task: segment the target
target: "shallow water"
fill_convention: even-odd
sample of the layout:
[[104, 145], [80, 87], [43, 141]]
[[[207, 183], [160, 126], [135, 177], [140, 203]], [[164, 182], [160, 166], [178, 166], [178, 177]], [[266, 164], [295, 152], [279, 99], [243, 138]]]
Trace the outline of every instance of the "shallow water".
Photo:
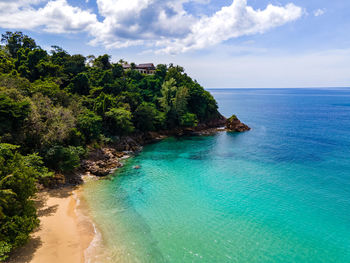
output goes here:
[[[84, 187], [84, 195], [89, 204], [91, 214], [103, 238], [90, 262], [328, 262], [350, 262], [350, 90], [266, 89], [262, 90], [244, 89], [211, 91], [217, 100], [221, 111], [226, 117], [234, 113], [253, 129], [249, 132], [240, 134], [223, 132], [214, 136], [202, 137], [170, 138], [159, 143], [147, 146], [141, 154], [127, 161], [126, 166], [109, 179], [87, 183]], [[142, 169], [131, 169], [135, 165], [140, 165]]]

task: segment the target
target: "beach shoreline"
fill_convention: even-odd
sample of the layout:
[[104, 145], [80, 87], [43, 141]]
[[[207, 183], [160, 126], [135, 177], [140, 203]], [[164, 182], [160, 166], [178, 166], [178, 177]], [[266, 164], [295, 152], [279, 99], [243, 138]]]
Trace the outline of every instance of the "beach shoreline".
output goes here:
[[7, 262], [10, 263], [22, 263], [26, 262], [35, 263], [41, 263], [48, 262], [52, 263], [71, 262], [86, 262], [86, 251], [94, 239], [96, 234], [95, 227], [90, 218], [86, 215], [85, 210], [79, 198], [82, 190], [81, 186], [79, 187], [67, 186], [59, 189], [49, 190], [39, 192], [35, 201], [38, 209], [38, 216], [40, 220], [40, 226], [32, 233], [29, 241], [25, 246], [15, 251]]
[[[170, 135], [155, 134], [150, 141], [133, 141], [135, 148], [129, 148], [133, 151], [118, 151], [114, 148], [106, 147], [99, 149], [92, 153], [89, 159], [82, 161], [82, 166], [86, 166], [80, 170], [79, 184], [75, 186], [62, 185], [59, 189], [47, 189], [38, 192], [34, 201], [36, 204], [40, 225], [31, 235], [27, 244], [22, 247], [15, 250], [6, 262], [9, 263], [44, 263], [48, 262], [52, 263], [71, 262], [90, 262], [96, 257], [98, 248], [96, 247], [101, 247], [102, 236], [89, 214], [87, 205], [82, 194], [84, 182], [92, 180], [97, 180], [111, 174], [117, 169], [124, 165], [120, 162], [131, 157], [130, 153], [139, 152], [144, 144], [159, 142]], [[220, 131], [227, 131], [216, 128], [204, 128], [194, 135], [210, 135]], [[104, 175], [100, 177], [91, 172], [91, 168], [99, 171], [103, 170]]]

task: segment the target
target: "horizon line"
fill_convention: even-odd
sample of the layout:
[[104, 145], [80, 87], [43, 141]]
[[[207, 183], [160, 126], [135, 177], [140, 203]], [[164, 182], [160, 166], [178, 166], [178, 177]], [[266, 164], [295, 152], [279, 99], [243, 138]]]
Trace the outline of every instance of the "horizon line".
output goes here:
[[228, 87], [222, 88], [212, 87], [206, 88], [204, 89], [211, 90], [215, 90], [232, 89], [327, 89], [325, 90], [334, 89], [350, 89], [350, 86], [337, 87], [335, 86], [333, 87], [269, 87], [271, 88], [263, 87]]

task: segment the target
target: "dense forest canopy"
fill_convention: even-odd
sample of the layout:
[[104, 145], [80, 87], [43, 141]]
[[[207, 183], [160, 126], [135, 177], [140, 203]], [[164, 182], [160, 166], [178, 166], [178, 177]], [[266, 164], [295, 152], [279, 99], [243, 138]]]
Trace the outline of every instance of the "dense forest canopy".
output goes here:
[[39, 224], [32, 199], [36, 191], [36, 183], [45, 184], [54, 173], [67, 173], [77, 168], [85, 154], [88, 145], [97, 145], [136, 133], [188, 127], [194, 127], [199, 123], [204, 123], [218, 117], [217, 104], [213, 97], [185, 73], [183, 67], [171, 65], [158, 65], [154, 75], [141, 74], [132, 64], [130, 69], [124, 71], [122, 59], [117, 63], [112, 63], [109, 55], [94, 56], [72, 55], [60, 47], [55, 46], [48, 52], [36, 44], [35, 40], [20, 32], [7, 32], [2, 35], [0, 49], [0, 260], [5, 259], [10, 251], [26, 243], [29, 233]]

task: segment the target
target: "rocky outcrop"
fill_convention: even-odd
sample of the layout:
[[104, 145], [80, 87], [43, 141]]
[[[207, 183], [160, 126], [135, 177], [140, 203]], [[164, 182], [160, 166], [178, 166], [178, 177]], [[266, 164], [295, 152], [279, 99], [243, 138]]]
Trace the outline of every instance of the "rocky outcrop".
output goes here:
[[118, 152], [113, 148], [106, 147], [92, 151], [91, 151], [87, 159], [82, 161], [81, 166], [81, 171], [86, 174], [94, 175], [99, 177], [106, 176], [112, 172], [117, 168], [123, 166], [121, 159], [128, 157], [126, 153], [122, 152]]
[[223, 127], [225, 124], [227, 119], [224, 116], [219, 113], [218, 114], [215, 118], [214, 118], [210, 120], [205, 123], [206, 128], [214, 128]]
[[240, 132], [249, 131], [251, 128], [247, 126], [247, 125], [241, 122], [236, 116], [237, 115], [233, 115], [228, 119], [226, 121], [226, 130], [231, 131]]

